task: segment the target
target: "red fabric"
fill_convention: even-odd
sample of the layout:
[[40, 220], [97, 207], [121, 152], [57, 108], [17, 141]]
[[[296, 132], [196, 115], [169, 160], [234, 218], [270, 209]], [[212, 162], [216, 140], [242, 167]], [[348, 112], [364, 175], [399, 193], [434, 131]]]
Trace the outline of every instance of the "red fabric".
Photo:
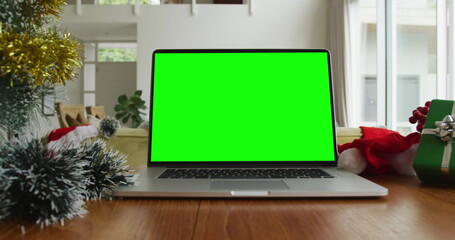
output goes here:
[[349, 148], [356, 148], [362, 152], [368, 163], [368, 165], [363, 174], [381, 174], [388, 173], [393, 171], [389, 162], [380, 156], [384, 153], [399, 153], [405, 151], [414, 144], [420, 142], [420, 133], [412, 133], [405, 137], [394, 131], [379, 128], [361, 127], [363, 131], [363, 138], [354, 140], [353, 142], [344, 144], [338, 147], [338, 152], [340, 153]]
[[[62, 128], [56, 129], [54, 130], [49, 133], [48, 138], [48, 142], [55, 141], [59, 139], [64, 136], [78, 127], [79, 126], [76, 126], [72, 127]], [[83, 126], [87, 126], [90, 124], [86, 124], [84, 125], [80, 125]]]
[[396, 132], [394, 131], [382, 128], [367, 127], [361, 126], [363, 138], [366, 139], [370, 139], [384, 137], [388, 135]]
[[55, 141], [66, 135], [68, 133], [74, 130], [77, 127], [68, 127], [66, 128], [62, 128], [56, 129], [50, 132], [48, 136], [48, 142]]

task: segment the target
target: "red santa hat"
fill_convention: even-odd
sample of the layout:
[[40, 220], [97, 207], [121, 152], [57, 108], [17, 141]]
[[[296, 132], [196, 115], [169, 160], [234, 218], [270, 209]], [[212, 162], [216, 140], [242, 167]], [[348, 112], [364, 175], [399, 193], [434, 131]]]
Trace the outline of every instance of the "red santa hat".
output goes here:
[[88, 138], [94, 137], [98, 135], [98, 131], [95, 125], [84, 125], [73, 127], [61, 128], [51, 131], [48, 136], [48, 148], [53, 149], [70, 148], [78, 145], [82, 141]]
[[385, 129], [368, 127], [361, 127], [363, 134], [363, 138], [354, 140], [353, 142], [344, 144], [338, 147], [338, 152], [340, 153], [338, 166], [358, 174], [381, 174], [393, 172], [406, 175], [416, 175], [413, 166], [413, 162], [420, 138], [420, 133], [412, 133], [407, 136], [402, 136], [397, 132]]

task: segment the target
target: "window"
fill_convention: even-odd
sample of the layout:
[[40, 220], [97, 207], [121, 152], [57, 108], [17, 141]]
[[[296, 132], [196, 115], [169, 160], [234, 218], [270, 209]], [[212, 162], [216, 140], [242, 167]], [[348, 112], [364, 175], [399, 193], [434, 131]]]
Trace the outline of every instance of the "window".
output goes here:
[[352, 84], [358, 88], [357, 92], [361, 92], [361, 99], [353, 99], [356, 104], [355, 108], [358, 113], [356, 122], [360, 122], [360, 125], [375, 126], [384, 125], [384, 117], [383, 106], [378, 106], [378, 103], [382, 103], [384, 99], [379, 92], [382, 90], [378, 88], [383, 86], [379, 83], [378, 85], [377, 68], [378, 49], [377, 38], [377, 6], [376, 1], [360, 0], [358, 7], [359, 13], [359, 25], [357, 28], [360, 32], [357, 42], [361, 45], [359, 53], [355, 56], [359, 57], [359, 61], [352, 61], [359, 64], [360, 75], [353, 75], [357, 77], [357, 84]]
[[357, 1], [350, 1], [350, 6], [355, 17], [354, 26], [349, 26], [351, 30], [351, 37], [359, 44], [359, 48], [352, 51], [353, 63], [360, 74], [354, 76], [353, 89], [348, 90], [354, 95], [353, 100], [355, 104], [353, 111], [355, 125], [374, 126], [386, 126], [403, 134], [407, 134], [415, 130], [408, 120], [412, 110], [430, 100], [442, 96], [437, 94], [439, 86], [445, 81], [444, 77], [437, 77], [439, 69], [447, 63], [446, 54], [438, 54], [438, 44], [444, 35], [438, 35], [438, 26], [447, 26], [443, 18], [439, 19], [438, 8], [445, 7], [445, 0], [438, 1], [434, 0], [361, 0]]
[[83, 70], [83, 97], [85, 106], [96, 106], [96, 74], [97, 64], [101, 62], [136, 62], [136, 54], [137, 44], [132, 42], [84, 42], [85, 49], [84, 54], [85, 54], [85, 58]]
[[84, 43], [85, 49], [84, 53], [85, 57], [83, 69], [83, 97], [85, 106], [96, 106], [95, 97], [96, 75], [96, 63], [97, 59], [96, 57], [97, 47], [97, 43]]
[[98, 46], [98, 61], [101, 62], [132, 62], [136, 61], [136, 50], [137, 48], [136, 43], [99, 43]]
[[396, 129], [406, 133], [412, 132], [407, 130], [413, 130], [408, 120], [412, 110], [430, 100], [436, 98], [436, 88], [437, 84], [436, 79], [436, 31], [436, 6], [434, 1], [420, 0], [422, 1], [405, 1], [401, 0], [396, 2], [395, 8], [396, 42], [396, 59], [396, 90], [397, 95], [396, 100], [397, 109], [396, 120]]

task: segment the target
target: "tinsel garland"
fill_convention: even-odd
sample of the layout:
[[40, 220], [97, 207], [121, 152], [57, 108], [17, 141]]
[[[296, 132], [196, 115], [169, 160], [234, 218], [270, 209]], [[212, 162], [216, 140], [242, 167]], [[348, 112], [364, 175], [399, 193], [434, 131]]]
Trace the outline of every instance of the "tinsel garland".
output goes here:
[[110, 138], [110, 137], [114, 136], [117, 130], [120, 126], [120, 124], [118, 120], [111, 117], [106, 117], [100, 121], [100, 126], [99, 124], [100, 131], [106, 138]]
[[76, 68], [82, 67], [82, 49], [78, 41], [69, 35], [54, 27], [49, 28], [45, 25], [52, 25], [51, 20], [56, 20], [62, 10], [61, 5], [65, 4], [64, 0], [2, 0], [0, 7], [0, 117], [0, 143], [9, 140], [16, 135], [20, 134], [31, 125], [38, 124], [37, 116], [42, 116], [42, 100], [43, 90], [49, 91], [57, 85], [65, 85], [65, 81], [70, 80], [76, 75]]
[[42, 29], [34, 33], [27, 32], [19, 33], [8, 27], [0, 30], [0, 77], [7, 77], [12, 87], [15, 79], [21, 82], [31, 82], [35, 85], [42, 86], [46, 84], [50, 85], [55, 84], [64, 85], [66, 80], [72, 79], [76, 75], [75, 68], [80, 68], [82, 64], [80, 55], [82, 50], [78, 42], [68, 34], [61, 34], [56, 28]]
[[89, 140], [78, 146], [62, 149], [49, 149], [38, 139], [23, 137], [17, 137], [10, 143], [0, 147], [0, 219], [15, 219], [20, 222], [33, 221], [42, 226], [46, 226], [58, 222], [62, 223], [66, 220], [85, 214], [84, 199], [96, 199], [109, 196], [112, 188], [118, 185], [127, 183], [126, 155], [121, 154], [117, 151], [106, 148], [106, 142], [100, 139], [93, 141]]
[[117, 151], [106, 148], [106, 141], [99, 139], [92, 141], [89, 140], [82, 144], [80, 148], [83, 154], [82, 160], [86, 160], [89, 164], [84, 168], [87, 170], [85, 174], [89, 180], [84, 194], [87, 199], [95, 199], [100, 198], [104, 195], [108, 195], [110, 190], [114, 187], [120, 184], [125, 184], [127, 183], [125, 175], [128, 172], [126, 162], [126, 155], [121, 154]]
[[0, 81], [9, 80], [11, 87], [17, 80], [21, 82], [29, 82], [39, 86], [57, 84], [64, 85], [66, 80], [72, 79], [75, 75], [75, 68], [79, 68], [82, 66], [81, 57], [82, 49], [79, 43], [76, 39], [56, 28], [43, 28], [44, 24], [49, 24], [52, 17], [57, 20], [62, 9], [60, 6], [66, 3], [62, 0], [3, 0], [0, 6], [0, 77], [4, 77]]
[[[82, 48], [78, 42], [68, 34], [62, 32], [56, 28], [42, 28], [52, 20], [58, 18], [64, 0], [2, 0], [0, 7], [0, 204], [0, 219], [9, 218], [21, 221], [30, 220], [45, 226], [85, 214], [84, 199], [94, 199], [100, 197], [118, 184], [126, 182], [125, 175], [126, 171], [125, 160], [126, 156], [112, 150], [106, 150], [106, 144], [102, 139], [69, 148], [49, 149], [38, 139], [23, 136], [24, 129], [34, 123], [39, 124], [34, 115], [41, 113], [43, 93], [48, 91], [56, 85], [65, 85], [65, 81], [72, 79], [75, 75], [76, 69], [81, 67]], [[2, 133], [7, 132], [7, 138], [2, 139]]]
[[66, 220], [77, 216], [81, 216], [86, 213], [84, 206], [84, 195], [88, 181], [86, 177], [88, 161], [81, 161], [82, 156], [81, 152], [74, 149], [65, 149], [58, 151], [50, 151], [37, 139], [30, 140], [23, 137], [15, 138], [15, 141], [6, 145], [0, 149], [0, 219], [9, 218], [13, 218], [20, 221], [29, 220], [33, 221], [42, 226], [46, 226], [58, 222], [62, 223]]
[[2, 0], [2, 4], [0, 4], [0, 20], [4, 25], [8, 25], [10, 26], [19, 32], [28, 31], [34, 27], [41, 27], [45, 24], [49, 23], [50, 18], [59, 19], [59, 14], [62, 10], [61, 5], [66, 4], [64, 0]]
[[2, 139], [0, 134], [0, 142], [5, 141], [13, 135], [21, 132], [25, 128], [37, 128], [33, 125], [38, 123], [38, 118], [41, 114], [42, 104], [42, 96], [49, 89], [46, 87], [32, 86], [31, 84], [25, 83], [19, 83], [12, 87], [5, 81], [0, 81], [0, 128], [5, 134], [10, 136], [6, 139]]

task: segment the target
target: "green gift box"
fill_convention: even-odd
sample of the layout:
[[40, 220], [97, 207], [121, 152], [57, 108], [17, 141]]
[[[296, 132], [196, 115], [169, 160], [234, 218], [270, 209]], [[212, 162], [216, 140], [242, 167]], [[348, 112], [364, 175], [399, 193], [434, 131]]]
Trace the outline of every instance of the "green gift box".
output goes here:
[[414, 163], [415, 171], [422, 182], [435, 183], [444, 183], [455, 184], [455, 155], [454, 140], [452, 140], [452, 129], [455, 128], [455, 122], [447, 115], [455, 115], [455, 101], [441, 100], [436, 99], [431, 101], [431, 104], [424, 128], [422, 132], [421, 138]]

